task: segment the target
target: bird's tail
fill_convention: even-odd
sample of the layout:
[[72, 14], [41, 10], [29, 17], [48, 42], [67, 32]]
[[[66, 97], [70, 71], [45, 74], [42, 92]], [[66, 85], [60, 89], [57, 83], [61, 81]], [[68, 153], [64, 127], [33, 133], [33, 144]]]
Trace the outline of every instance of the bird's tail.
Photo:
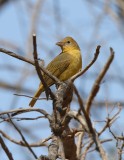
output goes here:
[[40, 85], [34, 96], [31, 101], [30, 100], [29, 106], [33, 107], [37, 100], [37, 97], [38, 99], [40, 95], [44, 90], [43, 84], [42, 86], [40, 83]]

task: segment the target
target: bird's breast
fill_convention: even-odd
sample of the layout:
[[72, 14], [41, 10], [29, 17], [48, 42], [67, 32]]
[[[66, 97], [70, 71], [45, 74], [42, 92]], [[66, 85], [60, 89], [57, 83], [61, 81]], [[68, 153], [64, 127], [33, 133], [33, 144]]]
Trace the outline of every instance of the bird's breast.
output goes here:
[[79, 72], [79, 71], [82, 67], [82, 63], [81, 52], [78, 50], [76, 50], [72, 52], [71, 51], [70, 56], [71, 62], [67, 69], [60, 75], [59, 79], [62, 81], [68, 80], [70, 78], [74, 75]]

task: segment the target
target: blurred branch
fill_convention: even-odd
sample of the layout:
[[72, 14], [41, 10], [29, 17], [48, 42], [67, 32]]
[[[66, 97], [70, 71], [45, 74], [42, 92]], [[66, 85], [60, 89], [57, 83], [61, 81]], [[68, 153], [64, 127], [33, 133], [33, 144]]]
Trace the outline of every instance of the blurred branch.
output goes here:
[[95, 81], [90, 93], [87, 99], [86, 106], [86, 111], [88, 114], [88, 116], [90, 111], [91, 105], [93, 100], [97, 94], [99, 90], [100, 84], [102, 80], [110, 66], [111, 62], [112, 63], [114, 56], [114, 52], [112, 48], [110, 48], [110, 52], [111, 54], [103, 69], [102, 70]]
[[[57, 37], [61, 36], [61, 33], [63, 33], [59, 31], [62, 30], [62, 22], [61, 13], [61, 9], [60, 0], [54, 1], [56, 0], [52, 0], [53, 4], [54, 14], [56, 26], [56, 33]], [[65, 22], [64, 21], [64, 23], [65, 23]]]
[[19, 54], [24, 54], [24, 51], [20, 48], [22, 47], [17, 46], [16, 44], [11, 42], [11, 41], [0, 39], [0, 46], [9, 48], [16, 51], [17, 52], [21, 53]]
[[[19, 86], [17, 86], [4, 82], [0, 81], [0, 88], [3, 88], [9, 90], [15, 90], [13, 91], [20, 89]], [[33, 90], [25, 88], [21, 88], [21, 91], [29, 94], [30, 93], [34, 93]]]
[[[36, 98], [32, 96], [28, 96], [23, 94], [15, 94], [13, 95], [18, 96], [30, 98], [32, 99], [33, 97], [33, 99], [42, 100], [47, 100], [47, 98]], [[51, 100], [51, 98], [48, 99]]]

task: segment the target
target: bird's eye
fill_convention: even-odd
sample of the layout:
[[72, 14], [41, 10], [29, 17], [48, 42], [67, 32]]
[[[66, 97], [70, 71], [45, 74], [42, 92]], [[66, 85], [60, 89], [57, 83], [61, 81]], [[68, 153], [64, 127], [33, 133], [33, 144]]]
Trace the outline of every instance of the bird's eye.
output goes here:
[[68, 45], [70, 42], [71, 41], [67, 41]]

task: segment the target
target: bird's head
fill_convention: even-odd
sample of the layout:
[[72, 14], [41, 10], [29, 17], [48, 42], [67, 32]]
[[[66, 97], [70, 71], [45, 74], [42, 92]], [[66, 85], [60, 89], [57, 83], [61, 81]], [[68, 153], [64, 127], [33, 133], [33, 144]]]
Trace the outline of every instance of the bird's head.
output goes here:
[[73, 49], [76, 50], [76, 49], [79, 50], [80, 50], [80, 49], [76, 41], [71, 37], [65, 37], [65, 38], [61, 40], [61, 41], [56, 43], [56, 45], [60, 46], [63, 52], [73, 50]]

